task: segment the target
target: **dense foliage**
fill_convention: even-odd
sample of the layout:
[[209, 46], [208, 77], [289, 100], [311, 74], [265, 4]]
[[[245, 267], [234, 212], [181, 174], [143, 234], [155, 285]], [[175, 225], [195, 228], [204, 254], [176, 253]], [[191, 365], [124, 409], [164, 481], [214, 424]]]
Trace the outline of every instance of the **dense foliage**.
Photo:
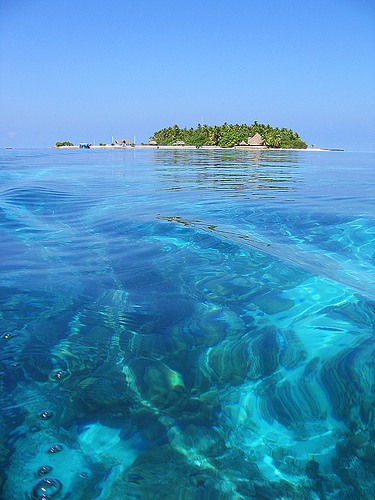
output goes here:
[[65, 146], [73, 146], [73, 143], [72, 143], [68, 141], [63, 141], [65, 142], [56, 142], [56, 147]]
[[243, 141], [247, 142], [249, 137], [253, 136], [258, 132], [261, 136], [263, 145], [276, 148], [307, 148], [307, 144], [301, 140], [299, 135], [290, 129], [282, 128], [274, 128], [269, 125], [260, 124], [255, 121], [252, 125], [242, 124], [229, 125], [226, 123], [220, 126], [198, 125], [196, 129], [191, 128], [189, 129], [185, 128], [181, 129], [176, 125], [155, 132], [152, 138], [157, 144], [164, 145], [173, 145], [182, 140], [187, 145], [192, 145], [199, 147], [205, 145], [209, 146], [232, 147], [238, 145]]

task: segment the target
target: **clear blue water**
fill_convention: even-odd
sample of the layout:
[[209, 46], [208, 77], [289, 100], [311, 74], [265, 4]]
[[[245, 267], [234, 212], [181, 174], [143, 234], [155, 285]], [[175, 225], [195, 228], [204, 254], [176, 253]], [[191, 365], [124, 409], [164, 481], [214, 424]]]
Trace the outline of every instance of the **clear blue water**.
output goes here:
[[206, 150], [4, 150], [0, 152], [0, 423], [1, 499], [53, 498], [78, 500], [99, 499], [375, 499], [375, 337], [375, 154], [342, 152]]

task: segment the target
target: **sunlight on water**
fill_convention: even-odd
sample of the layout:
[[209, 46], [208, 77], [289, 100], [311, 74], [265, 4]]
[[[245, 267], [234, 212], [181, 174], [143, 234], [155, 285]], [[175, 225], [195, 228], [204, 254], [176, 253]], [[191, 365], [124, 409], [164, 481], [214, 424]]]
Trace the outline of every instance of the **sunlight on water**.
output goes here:
[[133, 149], [122, 151], [13, 150], [0, 152], [0, 315], [0, 409], [1, 498], [97, 500], [134, 499], [370, 499], [375, 497], [374, 368], [375, 272], [374, 154], [294, 151], [154, 150]]

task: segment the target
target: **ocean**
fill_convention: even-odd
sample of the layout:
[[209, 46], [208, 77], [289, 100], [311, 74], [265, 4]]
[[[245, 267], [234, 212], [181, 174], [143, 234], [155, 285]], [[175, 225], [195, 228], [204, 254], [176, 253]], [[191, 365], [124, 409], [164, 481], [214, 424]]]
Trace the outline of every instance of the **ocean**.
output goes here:
[[106, 150], [28, 149], [0, 150], [0, 466], [0, 499], [108, 500], [155, 499], [169, 500], [274, 499], [338, 500], [375, 499], [375, 153], [312, 151], [143, 149], [127, 148]]

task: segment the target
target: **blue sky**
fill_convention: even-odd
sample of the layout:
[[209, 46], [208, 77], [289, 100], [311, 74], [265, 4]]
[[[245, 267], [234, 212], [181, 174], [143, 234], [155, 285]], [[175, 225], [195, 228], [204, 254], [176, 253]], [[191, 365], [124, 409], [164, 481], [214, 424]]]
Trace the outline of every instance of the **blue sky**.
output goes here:
[[322, 147], [337, 147], [349, 150], [375, 150], [375, 0], [265, 0], [261, 1], [237, 0], [143, 1], [63, 0], [0, 0], [0, 147], [48, 147], [59, 141], [109, 143], [112, 137], [146, 142], [157, 129], [174, 125], [194, 127], [198, 124], [249, 123], [257, 122], [294, 129], [307, 143]]

